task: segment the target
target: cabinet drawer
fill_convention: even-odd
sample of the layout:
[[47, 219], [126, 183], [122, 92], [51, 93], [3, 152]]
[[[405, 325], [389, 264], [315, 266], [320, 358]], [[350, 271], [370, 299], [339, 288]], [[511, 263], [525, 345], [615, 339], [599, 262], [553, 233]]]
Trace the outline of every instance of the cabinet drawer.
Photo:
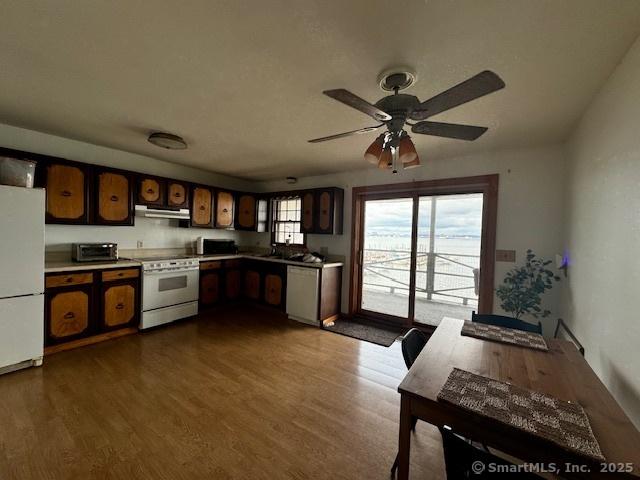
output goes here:
[[46, 288], [51, 288], [74, 285], [89, 284], [93, 282], [93, 273], [81, 273], [67, 274], [55, 275], [47, 276], [45, 282]]
[[117, 270], [111, 270], [103, 271], [101, 275], [102, 281], [104, 282], [118, 280], [122, 279], [135, 278], [139, 277], [139, 270], [134, 268], [133, 269]]
[[206, 262], [201, 262], [200, 265], [200, 270], [210, 270], [219, 269], [223, 266], [221, 261], [208, 261]]

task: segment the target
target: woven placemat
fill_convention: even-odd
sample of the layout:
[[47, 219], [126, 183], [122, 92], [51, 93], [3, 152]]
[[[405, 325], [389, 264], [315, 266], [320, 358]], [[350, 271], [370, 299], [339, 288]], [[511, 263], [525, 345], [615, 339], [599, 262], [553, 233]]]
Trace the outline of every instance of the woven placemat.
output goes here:
[[560, 400], [550, 396], [454, 368], [437, 397], [439, 401], [444, 401], [518, 429], [550, 441], [563, 448], [584, 456], [601, 461], [605, 460], [595, 437], [584, 409], [578, 404]]
[[516, 345], [539, 350], [548, 351], [548, 347], [543, 336], [537, 333], [529, 332], [491, 325], [475, 322], [465, 321], [461, 330], [462, 335], [503, 343]]

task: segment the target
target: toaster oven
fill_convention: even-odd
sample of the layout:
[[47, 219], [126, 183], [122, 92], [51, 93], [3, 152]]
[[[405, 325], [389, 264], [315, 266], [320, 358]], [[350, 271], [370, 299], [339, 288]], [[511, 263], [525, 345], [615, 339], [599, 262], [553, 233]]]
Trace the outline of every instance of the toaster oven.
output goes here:
[[114, 261], [118, 260], [118, 249], [116, 243], [74, 243], [72, 246], [72, 257], [73, 261], [80, 262], [109, 261]]

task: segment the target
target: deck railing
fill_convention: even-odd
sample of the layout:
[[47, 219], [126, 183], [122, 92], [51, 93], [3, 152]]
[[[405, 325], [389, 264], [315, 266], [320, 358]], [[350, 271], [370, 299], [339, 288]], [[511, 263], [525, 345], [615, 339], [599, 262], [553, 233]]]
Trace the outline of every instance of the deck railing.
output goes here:
[[[474, 255], [453, 253], [429, 252], [419, 251], [416, 256], [416, 292], [425, 294], [428, 301], [435, 295], [461, 300], [463, 305], [468, 305], [470, 301], [477, 302], [479, 267], [479, 255]], [[411, 256], [411, 251], [380, 249], [372, 248], [364, 250], [363, 267], [363, 286], [386, 288], [393, 294], [397, 290], [409, 290], [409, 284]]]

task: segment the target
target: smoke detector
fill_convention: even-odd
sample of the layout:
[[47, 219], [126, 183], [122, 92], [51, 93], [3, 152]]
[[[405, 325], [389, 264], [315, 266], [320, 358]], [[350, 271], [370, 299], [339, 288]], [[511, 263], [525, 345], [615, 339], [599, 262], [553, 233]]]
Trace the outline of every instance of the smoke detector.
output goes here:
[[165, 149], [176, 150], [182, 150], [187, 148], [187, 144], [184, 139], [179, 136], [173, 134], [161, 132], [155, 132], [150, 134], [148, 138], [148, 142]]

